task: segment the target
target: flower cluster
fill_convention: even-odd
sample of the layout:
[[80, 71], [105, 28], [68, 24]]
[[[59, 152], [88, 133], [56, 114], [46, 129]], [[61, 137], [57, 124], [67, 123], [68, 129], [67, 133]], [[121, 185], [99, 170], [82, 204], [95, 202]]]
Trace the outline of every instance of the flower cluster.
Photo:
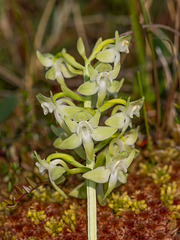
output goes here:
[[[118, 184], [126, 182], [128, 168], [138, 153], [134, 146], [138, 136], [138, 128], [132, 130], [132, 120], [134, 116], [139, 117], [139, 112], [143, 104], [143, 98], [136, 101], [124, 100], [120, 98], [113, 99], [114, 94], [118, 95], [124, 80], [117, 80], [120, 69], [120, 59], [121, 53], [129, 53], [129, 48], [130, 36], [120, 37], [117, 31], [114, 39], [108, 39], [104, 41], [100, 38], [97, 42], [89, 57], [86, 56], [85, 48], [81, 37], [77, 43], [77, 49], [84, 61], [84, 65], [80, 64], [70, 55], [64, 49], [56, 55], [37, 53], [38, 58], [47, 69], [45, 77], [51, 80], [57, 80], [61, 87], [62, 92], [55, 94], [50, 93], [50, 97], [46, 97], [39, 93], [37, 97], [43, 109], [45, 115], [49, 113], [53, 113], [56, 120], [60, 127], [58, 130], [58, 138], [54, 141], [54, 146], [61, 150], [61, 153], [56, 153], [43, 160], [36, 154], [37, 161], [36, 165], [39, 169], [40, 173], [48, 172], [50, 181], [63, 197], [67, 195], [56, 185], [62, 182], [67, 174], [72, 174], [81, 173], [84, 179], [97, 183], [97, 191], [99, 203], [103, 205], [106, 198]], [[84, 83], [79, 86], [77, 93], [68, 88], [65, 82], [65, 78], [71, 78], [81, 74], [84, 78]], [[85, 160], [80, 162], [70, 155], [62, 153], [63, 150], [74, 150], [77, 156]], [[79, 196], [82, 184], [70, 195]], [[111, 115], [103, 122], [105, 110], [111, 111]], [[73, 166], [70, 169], [69, 165]]]

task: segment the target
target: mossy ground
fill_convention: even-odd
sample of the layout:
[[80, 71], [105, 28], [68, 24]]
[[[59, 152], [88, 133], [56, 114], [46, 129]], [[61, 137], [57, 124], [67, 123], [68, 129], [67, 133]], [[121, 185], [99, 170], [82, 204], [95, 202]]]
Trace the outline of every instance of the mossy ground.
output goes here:
[[[159, 142], [152, 154], [153, 164], [150, 160], [150, 153], [146, 150], [142, 150], [141, 155], [136, 159], [131, 167], [127, 183], [117, 188], [109, 198], [108, 203], [105, 207], [97, 206], [98, 232], [98, 240], [170, 240], [176, 240], [180, 239], [180, 149], [170, 140], [166, 140], [162, 142]], [[1, 209], [0, 235], [0, 239], [5, 240], [13, 239], [34, 240], [46, 240], [50, 239], [55, 240], [71, 240], [75, 239], [82, 240], [87, 240], [86, 225], [86, 201], [70, 198], [63, 200], [56, 195], [53, 190], [45, 186], [34, 192], [31, 198], [25, 199], [20, 202], [15, 209], [5, 213]], [[65, 183], [65, 188], [77, 183], [74, 178]], [[56, 202], [52, 202], [52, 193]]]

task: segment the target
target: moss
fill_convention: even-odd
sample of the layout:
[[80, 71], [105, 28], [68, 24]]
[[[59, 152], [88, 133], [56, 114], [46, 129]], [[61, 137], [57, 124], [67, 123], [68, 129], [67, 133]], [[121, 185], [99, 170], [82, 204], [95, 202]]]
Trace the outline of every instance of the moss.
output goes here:
[[146, 175], [150, 177], [154, 180], [154, 183], [159, 184], [163, 184], [169, 182], [171, 177], [170, 178], [170, 174], [172, 170], [170, 166], [166, 165], [162, 166], [164, 167], [157, 166], [153, 166], [153, 165], [149, 163], [147, 164], [141, 163], [140, 166], [140, 171], [141, 173]]
[[40, 187], [33, 191], [32, 194], [32, 198], [35, 200], [45, 202], [55, 202], [61, 204], [63, 202], [64, 198], [56, 191], [55, 191], [49, 187], [45, 188], [44, 186], [40, 186]]
[[36, 225], [38, 225], [41, 221], [45, 220], [47, 216], [46, 217], [45, 211], [37, 211], [37, 210], [33, 208], [29, 208], [28, 212], [27, 213], [28, 218]]
[[112, 193], [112, 194], [108, 200], [108, 204], [111, 209], [118, 215], [120, 215], [124, 212], [129, 210], [134, 212], [134, 213], [138, 214], [143, 210], [147, 208], [147, 206], [144, 200], [139, 201], [135, 199], [130, 198], [125, 191], [121, 197], [119, 192], [116, 193]]
[[163, 204], [168, 207], [171, 212], [172, 212], [172, 216], [174, 219], [179, 218], [180, 218], [180, 204], [175, 205], [174, 202], [175, 197], [179, 195], [177, 184], [176, 182], [171, 182], [173, 183], [165, 184], [163, 185], [160, 190], [160, 198]]
[[77, 206], [75, 204], [71, 204], [68, 210], [64, 211], [64, 213], [60, 219], [56, 219], [53, 217], [52, 217], [46, 222], [45, 227], [46, 231], [52, 236], [54, 236], [58, 234], [64, 230], [66, 227], [67, 231], [75, 231], [76, 222], [76, 218]]

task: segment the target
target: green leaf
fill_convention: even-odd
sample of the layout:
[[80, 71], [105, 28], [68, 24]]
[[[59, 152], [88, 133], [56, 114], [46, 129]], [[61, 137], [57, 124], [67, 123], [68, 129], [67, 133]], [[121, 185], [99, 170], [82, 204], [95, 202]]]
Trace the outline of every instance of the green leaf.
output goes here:
[[84, 182], [82, 183], [72, 190], [69, 194], [69, 196], [73, 197], [78, 198], [86, 199], [87, 197], [87, 189], [86, 182]]
[[85, 101], [86, 99], [79, 95], [74, 92], [65, 86], [61, 86], [62, 91], [64, 92], [65, 96], [78, 101]]
[[66, 170], [66, 169], [62, 167], [58, 166], [56, 166], [51, 169], [50, 170], [50, 174], [52, 178], [53, 181], [57, 179], [63, 175], [64, 172], [65, 174]]
[[76, 90], [81, 94], [87, 96], [89, 96], [95, 94], [98, 90], [97, 83], [94, 81], [90, 81], [86, 82], [80, 85], [80, 87]]
[[94, 168], [97, 169], [95, 168], [100, 167], [104, 165], [105, 161], [106, 157], [105, 159], [106, 153], [106, 151], [102, 151], [102, 152], [99, 153], [101, 154], [98, 154]]
[[62, 54], [64, 58], [69, 64], [78, 69], [82, 70], [85, 68], [83, 66], [76, 61], [74, 57], [73, 57], [69, 54], [65, 52], [65, 49], [64, 51], [63, 49]]
[[0, 101], [0, 123], [2, 123], [4, 121], [12, 114], [16, 107], [18, 102], [18, 100], [17, 96], [13, 94], [13, 95], [10, 96], [5, 98], [4, 99]]
[[122, 99], [113, 99], [111, 100], [110, 100], [104, 103], [99, 109], [100, 112], [103, 112], [115, 105], [118, 104], [126, 105], [126, 101]]
[[77, 49], [79, 53], [82, 57], [84, 59], [86, 59], [85, 47], [83, 41], [81, 37], [80, 36], [77, 42]]
[[58, 138], [54, 141], [53, 146], [56, 148], [60, 148], [60, 146], [63, 141], [61, 137]]
[[104, 193], [103, 184], [98, 184], [97, 189], [97, 197], [98, 201], [101, 206], [105, 206], [106, 204], [107, 203], [105, 198], [104, 197]]
[[91, 135], [92, 137], [95, 141], [101, 141], [107, 139], [113, 135], [117, 130], [117, 129], [109, 127], [105, 127], [101, 126], [99, 128], [98, 126], [95, 130], [94, 128]]
[[111, 172], [110, 170], [105, 168], [104, 166], [100, 167], [99, 167], [82, 175], [85, 178], [89, 180], [91, 180], [98, 183], [106, 183], [108, 181], [109, 177], [109, 176]]
[[46, 72], [45, 77], [47, 79], [51, 80], [55, 80], [56, 78], [56, 70], [54, 66], [52, 67]]

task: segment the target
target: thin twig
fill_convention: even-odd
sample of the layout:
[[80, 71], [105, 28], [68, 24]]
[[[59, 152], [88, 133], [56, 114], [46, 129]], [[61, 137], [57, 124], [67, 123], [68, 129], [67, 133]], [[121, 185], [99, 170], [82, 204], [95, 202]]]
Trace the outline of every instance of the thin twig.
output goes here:
[[74, 17], [74, 21], [76, 29], [77, 32], [79, 36], [81, 36], [84, 41], [85, 46], [87, 54], [88, 56], [90, 52], [90, 50], [87, 37], [86, 32], [84, 26], [83, 20], [81, 14], [79, 3], [78, 1], [74, 1], [73, 12]]
[[[141, 28], [145, 29], [149, 28], [151, 29], [156, 28], [160, 28], [168, 31], [173, 33], [178, 36], [180, 36], [180, 32], [169, 26], [168, 26], [161, 24], [146, 24], [141, 26], [143, 27]], [[120, 36], [125, 36], [133, 34], [133, 33], [132, 29], [131, 31], [128, 31], [124, 33], [120, 34]]]

